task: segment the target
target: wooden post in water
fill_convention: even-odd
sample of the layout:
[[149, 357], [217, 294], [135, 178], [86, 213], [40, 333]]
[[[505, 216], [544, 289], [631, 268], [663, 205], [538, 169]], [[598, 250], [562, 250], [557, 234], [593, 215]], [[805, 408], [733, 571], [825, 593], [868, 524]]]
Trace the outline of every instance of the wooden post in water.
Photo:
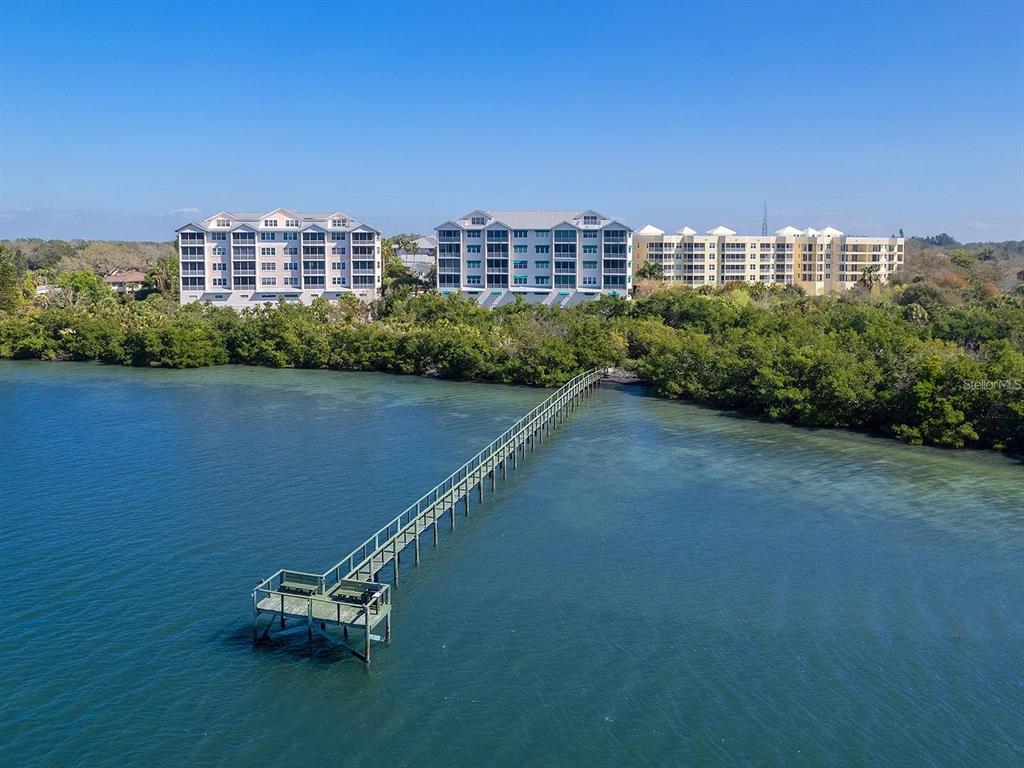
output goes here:
[[481, 475], [477, 484], [478, 502], [482, 504], [483, 498], [483, 476]]
[[397, 543], [395, 544], [396, 550], [394, 553], [393, 568], [393, 582], [396, 587], [399, 586], [400, 558], [400, 553], [397, 549]]
[[390, 643], [392, 632], [392, 625], [391, 614], [389, 610], [385, 618], [385, 641]]
[[309, 648], [312, 652], [313, 630], [313, 605], [312, 600], [307, 600], [307, 632]]
[[414, 563], [417, 568], [420, 564], [420, 539], [419, 524], [417, 519], [414, 525], [415, 536], [414, 543], [415, 550]]
[[496, 473], [493, 466], [489, 473], [490, 483], [490, 489], [493, 495], [495, 491], [496, 483]]
[[370, 606], [368, 602], [365, 607], [365, 641], [364, 664], [368, 666], [370, 663], [370, 646], [371, 642], [370, 631]]

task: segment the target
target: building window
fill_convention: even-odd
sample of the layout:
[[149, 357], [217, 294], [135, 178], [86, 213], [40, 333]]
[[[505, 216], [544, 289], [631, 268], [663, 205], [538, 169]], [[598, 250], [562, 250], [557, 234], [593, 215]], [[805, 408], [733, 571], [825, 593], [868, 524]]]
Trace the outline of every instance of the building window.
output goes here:
[[342, 241], [346, 239], [346, 233], [342, 232], [335, 232], [331, 234], [331, 241]]
[[287, 219], [285, 225], [289, 227], [298, 227], [299, 225], [299, 220], [291, 219]]
[[528, 279], [526, 275], [513, 275], [513, 285], [526, 285]]
[[227, 277], [212, 277], [212, 286], [218, 286], [227, 287]]
[[482, 276], [478, 275], [467, 275], [465, 279], [467, 285], [482, 285]]
[[273, 262], [263, 262], [260, 266], [261, 270], [268, 271], [272, 271], [276, 269], [276, 264]]
[[291, 240], [293, 241], [298, 239], [298, 233], [294, 232], [286, 232], [282, 234], [283, 239], [287, 241]]
[[535, 276], [535, 283], [539, 286], [550, 286], [550, 276]]
[[227, 227], [231, 226], [230, 220], [226, 219], [216, 219], [216, 226], [223, 227]]
[[550, 253], [550, 245], [535, 245], [535, 253], [540, 254], [546, 254]]
[[285, 262], [282, 267], [285, 270], [298, 270], [298, 262]]
[[598, 262], [593, 260], [589, 261], [582, 261], [582, 269], [598, 269]]
[[582, 284], [585, 286], [598, 286], [598, 280], [597, 276], [582, 276]]
[[513, 260], [513, 268], [518, 269], [528, 269], [528, 260]]
[[513, 230], [513, 238], [524, 238], [528, 237], [528, 230], [520, 230], [516, 229], [518, 230]]
[[584, 225], [598, 225], [600, 222], [600, 217], [593, 215], [584, 215], [583, 220]]
[[476, 225], [485, 225], [488, 220], [484, 217], [471, 217], [471, 224]]
[[467, 260], [466, 265], [468, 269], [477, 269], [481, 268], [482, 262], [481, 260]]
[[332, 252], [337, 255], [346, 255], [346, 247], [336, 245], [332, 248]]
[[283, 277], [283, 284], [289, 286], [298, 287], [299, 283], [299, 277]]
[[550, 260], [539, 260], [534, 262], [535, 269], [541, 270], [541, 269], [545, 270], [550, 269]]
[[261, 285], [266, 286], [272, 286], [276, 285], [276, 277], [261, 277]]
[[221, 232], [215, 232], [211, 234], [211, 240], [224, 241], [227, 239], [227, 233]]
[[475, 238], [479, 239], [481, 236], [480, 230], [467, 230], [465, 234], [467, 238]]
[[344, 226], [344, 220], [335, 218], [331, 220], [331, 226], [337, 228]]
[[211, 269], [214, 271], [226, 271], [228, 265], [224, 262], [216, 262], [211, 264]]
[[550, 230], [535, 230], [535, 236], [539, 238], [545, 238], [550, 236]]
[[265, 227], [277, 227], [279, 222], [275, 219], [269, 219], [262, 222]]
[[583, 245], [583, 254], [598, 254], [598, 246], [594, 245]]
[[276, 233], [272, 232], [260, 232], [260, 241], [276, 241]]
[[262, 247], [261, 250], [261, 255], [268, 256], [272, 256], [276, 255], [276, 248], [270, 247]]
[[481, 253], [481, 245], [467, 245], [467, 253], [477, 253], [477, 254]]
[[520, 254], [524, 254], [528, 252], [528, 246], [524, 245], [514, 245], [513, 247], [514, 253]]
[[331, 269], [333, 270], [340, 271], [344, 268], [342, 262], [332, 262], [331, 265]]

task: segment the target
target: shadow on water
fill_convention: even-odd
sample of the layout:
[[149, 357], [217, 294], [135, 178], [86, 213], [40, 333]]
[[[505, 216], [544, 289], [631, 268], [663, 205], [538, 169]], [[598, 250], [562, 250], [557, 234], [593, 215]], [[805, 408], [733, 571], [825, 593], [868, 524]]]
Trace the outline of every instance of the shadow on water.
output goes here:
[[[272, 628], [269, 636], [264, 636], [265, 622], [260, 622], [258, 640], [254, 643], [251, 625], [233, 626], [215, 636], [216, 641], [233, 651], [247, 651], [272, 657], [304, 661], [309, 660], [326, 665], [332, 665], [347, 661], [362, 667], [362, 662], [351, 653], [340, 640], [336, 641], [317, 632], [314, 633], [312, 643], [308, 641], [305, 625], [292, 625], [283, 630]], [[350, 645], [356, 646], [363, 641], [360, 631], [352, 630]], [[374, 653], [384, 646], [375, 642]]]

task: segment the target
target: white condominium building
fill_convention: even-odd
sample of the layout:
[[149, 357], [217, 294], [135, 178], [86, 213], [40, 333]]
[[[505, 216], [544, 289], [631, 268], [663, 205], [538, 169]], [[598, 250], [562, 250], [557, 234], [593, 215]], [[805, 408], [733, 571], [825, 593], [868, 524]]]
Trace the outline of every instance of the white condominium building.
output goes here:
[[336, 299], [346, 292], [368, 301], [378, 297], [381, 285], [381, 252], [380, 233], [343, 213], [303, 213], [280, 208], [264, 214], [222, 212], [196, 223], [186, 225], [177, 230], [180, 261], [180, 300], [182, 304], [198, 301], [239, 308], [280, 301], [310, 303], [316, 298]]
[[821, 230], [786, 227], [766, 236], [739, 235], [722, 225], [700, 235], [687, 226], [671, 235], [649, 224], [636, 233], [637, 269], [649, 261], [663, 266], [663, 280], [692, 286], [717, 285], [733, 282], [797, 285], [814, 295], [854, 286], [862, 277], [883, 283], [903, 265], [905, 240], [898, 237], [869, 237], [849, 236], [831, 226]]
[[604, 295], [627, 296], [632, 284], [632, 230], [623, 223], [593, 211], [478, 211], [436, 226], [437, 248], [437, 289], [443, 293], [461, 293], [486, 306], [495, 307], [521, 296], [527, 301], [567, 306]]

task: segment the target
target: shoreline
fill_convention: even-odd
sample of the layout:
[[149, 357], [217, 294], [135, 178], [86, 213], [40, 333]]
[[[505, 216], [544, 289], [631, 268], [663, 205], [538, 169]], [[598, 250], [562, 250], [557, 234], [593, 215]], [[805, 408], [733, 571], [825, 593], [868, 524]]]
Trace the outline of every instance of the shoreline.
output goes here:
[[[930, 444], [914, 444], [886, 434], [882, 431], [855, 427], [832, 427], [801, 424], [782, 419], [771, 419], [760, 413], [727, 407], [714, 402], [664, 396], [656, 394], [654, 385], [635, 375], [627, 375], [621, 372], [608, 375], [602, 381], [611, 384], [614, 388], [634, 395], [670, 403], [678, 403], [714, 412], [731, 419], [774, 425], [781, 425], [810, 434], [821, 433], [845, 433], [913, 448], [933, 449], [945, 454], [995, 455], [1024, 467], [1024, 454], [978, 446], [954, 447]], [[327, 367], [273, 366], [237, 362], [182, 368], [154, 366], [136, 366], [105, 362], [100, 360], [79, 360], [0, 357], [0, 363], [51, 364], [67, 364], [93, 366], [98, 368], [174, 372], [181, 372], [227, 368], [266, 370], [316, 371], [357, 374], [374, 374], [416, 379], [442, 381], [448, 383], [465, 383], [517, 387], [541, 390], [554, 390], [558, 387], [547, 387], [521, 382], [507, 382], [481, 378], [454, 378], [441, 375], [382, 370], [348, 369]]]

